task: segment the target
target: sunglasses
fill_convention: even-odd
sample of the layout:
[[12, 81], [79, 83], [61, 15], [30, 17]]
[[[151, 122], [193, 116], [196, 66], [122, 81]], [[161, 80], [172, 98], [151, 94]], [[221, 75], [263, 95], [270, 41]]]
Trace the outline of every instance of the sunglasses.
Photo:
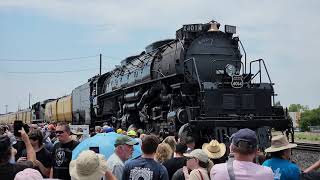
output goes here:
[[35, 137], [30, 137], [29, 139], [34, 141], [39, 140]]
[[63, 131], [55, 131], [56, 134], [63, 134], [65, 132]]

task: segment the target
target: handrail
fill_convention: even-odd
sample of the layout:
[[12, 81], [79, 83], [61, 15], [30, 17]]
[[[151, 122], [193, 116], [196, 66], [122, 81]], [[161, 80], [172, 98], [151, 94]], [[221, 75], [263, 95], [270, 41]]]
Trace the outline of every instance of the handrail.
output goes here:
[[247, 57], [246, 52], [243, 45], [241, 41], [239, 40], [241, 46], [245, 56], [245, 64], [244, 62], [245, 67], [244, 65], [245, 71], [245, 75], [246, 73], [246, 65]]
[[250, 80], [250, 81], [254, 79], [259, 72], [260, 78], [260, 83], [262, 82], [261, 75], [261, 62], [262, 62], [267, 75], [269, 80], [270, 84], [272, 84], [272, 82], [268, 71], [264, 61], [263, 59], [256, 59], [258, 60], [254, 60], [250, 62], [250, 73], [251, 75], [252, 65], [253, 63], [258, 62], [259, 62], [259, 70]]
[[184, 61], [184, 65], [185, 64], [189, 61], [192, 60], [193, 64], [194, 65], [197, 77], [198, 85], [199, 85], [199, 89], [202, 91], [203, 90], [201, 85], [199, 76], [196, 64], [195, 59], [193, 56], [192, 58], [190, 58]]

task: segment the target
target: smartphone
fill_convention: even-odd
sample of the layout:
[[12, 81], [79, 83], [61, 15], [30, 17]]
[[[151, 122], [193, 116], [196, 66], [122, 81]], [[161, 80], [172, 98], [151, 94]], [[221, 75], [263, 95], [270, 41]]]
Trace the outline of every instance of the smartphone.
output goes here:
[[13, 124], [14, 128], [14, 136], [20, 137], [21, 136], [20, 132], [17, 132], [22, 129], [23, 125], [23, 122], [21, 121], [14, 121], [14, 126]]
[[95, 152], [95, 153], [99, 153], [99, 147], [89, 147], [89, 150], [91, 150]]
[[28, 125], [27, 124], [23, 124], [23, 127], [26, 133], [27, 134], [28, 134], [30, 130]]

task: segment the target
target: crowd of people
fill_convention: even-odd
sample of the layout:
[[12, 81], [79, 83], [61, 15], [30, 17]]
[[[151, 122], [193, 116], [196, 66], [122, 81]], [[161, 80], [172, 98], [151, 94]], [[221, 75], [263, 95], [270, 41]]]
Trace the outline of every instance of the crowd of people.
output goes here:
[[[25, 180], [50, 179], [95, 180], [181, 180], [249, 180], [253, 179], [270, 180], [320, 179], [319, 172], [315, 171], [320, 167], [320, 160], [305, 170], [301, 170], [296, 163], [291, 162], [291, 149], [297, 146], [288, 142], [286, 135], [273, 136], [270, 147], [261, 152], [258, 147], [258, 139], [255, 131], [245, 128], [238, 131], [232, 135], [228, 145], [213, 139], [199, 147], [195, 147], [197, 143], [193, 137], [185, 137], [180, 139], [174, 136], [169, 136], [163, 139], [154, 134], [144, 134], [143, 130], [130, 127], [127, 131], [120, 129], [115, 129], [109, 126], [97, 126], [89, 132], [91, 137], [99, 133], [107, 133], [114, 132], [122, 135], [118, 136], [113, 144], [114, 148], [113, 154], [107, 157], [92, 150], [83, 150], [76, 158], [72, 160], [72, 152], [83, 139], [82, 133], [71, 131], [69, 124], [65, 123], [50, 124], [32, 124], [21, 129], [17, 136], [13, 132], [12, 125], [0, 125], [0, 179], [7, 180]], [[135, 144], [141, 147], [142, 156], [132, 158]]]

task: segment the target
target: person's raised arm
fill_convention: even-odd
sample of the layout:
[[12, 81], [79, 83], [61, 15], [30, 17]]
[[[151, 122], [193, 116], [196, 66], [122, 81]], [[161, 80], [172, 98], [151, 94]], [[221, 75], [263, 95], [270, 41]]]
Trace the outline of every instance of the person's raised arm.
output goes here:
[[311, 171], [316, 170], [320, 168], [320, 160], [319, 160], [312, 165], [306, 169], [305, 168], [304, 173], [307, 173]]
[[28, 136], [23, 128], [21, 129], [23, 130], [19, 130], [20, 135], [21, 133], [21, 138], [25, 144], [26, 148], [27, 156], [27, 160], [31, 161], [31, 163], [32, 161], [34, 166], [35, 164], [36, 158], [36, 154], [31, 144]]
[[45, 167], [40, 161], [36, 160], [35, 163], [36, 166], [40, 169], [41, 173], [47, 177], [51, 176], [50, 175], [50, 172], [51, 168], [50, 167], [48, 168]]

